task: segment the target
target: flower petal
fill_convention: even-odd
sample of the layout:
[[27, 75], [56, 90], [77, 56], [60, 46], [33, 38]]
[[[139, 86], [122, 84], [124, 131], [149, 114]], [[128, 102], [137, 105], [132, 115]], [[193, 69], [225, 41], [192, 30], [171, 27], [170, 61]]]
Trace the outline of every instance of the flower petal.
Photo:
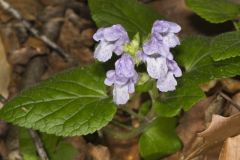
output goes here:
[[154, 37], [152, 37], [148, 42], [144, 43], [143, 47], [143, 51], [145, 54], [150, 55], [157, 54], [159, 51], [159, 44], [160, 42]]
[[181, 77], [182, 76], [182, 72], [180, 68], [176, 62], [177, 61], [172, 60], [168, 60], [167, 65], [168, 63], [169, 70], [173, 73], [175, 77]]
[[162, 79], [158, 79], [157, 84], [157, 88], [162, 92], [174, 91], [176, 88], [177, 82], [174, 76], [173, 77], [173, 73], [169, 72], [165, 78], [164, 79], [160, 78]]
[[106, 75], [107, 75], [107, 77], [104, 82], [105, 85], [109, 86], [113, 85], [113, 84], [115, 81], [115, 76], [116, 78], [115, 74], [115, 70], [111, 70], [109, 71], [108, 71]]
[[173, 33], [168, 33], [165, 37], [164, 35], [163, 42], [164, 45], [170, 47], [168, 48], [173, 48], [180, 44], [180, 42], [177, 36]]
[[94, 58], [95, 58], [102, 62], [106, 62], [108, 60], [112, 57], [112, 53], [114, 48], [114, 45], [109, 43], [105, 41], [101, 41], [100, 43], [95, 50], [94, 54]]
[[118, 40], [121, 36], [122, 34], [122, 30], [120, 26], [118, 25], [114, 25], [111, 27], [105, 28], [103, 32], [104, 37], [106, 41], [114, 41]]
[[162, 57], [155, 58], [149, 57], [146, 59], [147, 65], [147, 71], [150, 77], [154, 78], [155, 79], [159, 79], [161, 77], [165, 77], [167, 73], [168, 69], [166, 59]]
[[97, 41], [103, 40], [104, 36], [103, 37], [104, 28], [99, 28], [95, 34], [94, 33], [93, 38], [96, 42]]
[[131, 56], [127, 55], [128, 54], [123, 54], [120, 59], [117, 60], [115, 64], [116, 74], [121, 77], [124, 77], [129, 78], [133, 77], [135, 73], [134, 64], [133, 60], [132, 60]]
[[117, 86], [119, 85], [114, 85], [113, 94], [113, 99], [115, 103], [119, 105], [122, 104], [126, 104], [129, 99], [128, 86], [129, 85]]

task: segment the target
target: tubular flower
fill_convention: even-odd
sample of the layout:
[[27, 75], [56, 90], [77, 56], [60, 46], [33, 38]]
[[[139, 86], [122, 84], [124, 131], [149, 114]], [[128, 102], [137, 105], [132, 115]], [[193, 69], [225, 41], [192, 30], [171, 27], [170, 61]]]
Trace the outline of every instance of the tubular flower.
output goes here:
[[123, 27], [121, 25], [117, 24], [110, 27], [105, 28], [101, 28], [97, 30], [97, 32], [93, 35], [93, 39], [96, 41], [100, 42], [98, 46], [96, 48], [94, 54], [94, 58], [102, 62], [105, 62], [109, 60], [112, 56], [113, 52], [117, 54], [117, 55], [121, 55], [123, 52], [123, 48], [125, 44], [129, 42], [129, 38], [127, 33]]
[[174, 23], [165, 21], [156, 21], [153, 26], [150, 40], [143, 44], [143, 50], [139, 52], [138, 57], [139, 55], [139, 59], [147, 64], [147, 71], [150, 77], [157, 79], [157, 88], [161, 91], [163, 92], [172, 91], [176, 89], [177, 82], [175, 78], [175, 77], [179, 77], [182, 76], [182, 72], [177, 63], [173, 60], [173, 56], [171, 52], [170, 53], [170, 48], [172, 48], [180, 44], [178, 37], [174, 34], [177, 33], [181, 30], [180, 26]]
[[120, 59], [117, 60], [115, 64], [115, 70], [111, 70], [107, 72], [107, 77], [105, 80], [105, 84], [109, 86], [112, 86], [113, 84], [113, 99], [116, 104], [126, 104], [129, 99], [129, 95], [130, 93], [134, 93], [135, 89], [135, 86], [134, 86], [138, 79], [138, 75], [134, 68], [134, 63], [132, 57], [126, 54], [123, 54]]

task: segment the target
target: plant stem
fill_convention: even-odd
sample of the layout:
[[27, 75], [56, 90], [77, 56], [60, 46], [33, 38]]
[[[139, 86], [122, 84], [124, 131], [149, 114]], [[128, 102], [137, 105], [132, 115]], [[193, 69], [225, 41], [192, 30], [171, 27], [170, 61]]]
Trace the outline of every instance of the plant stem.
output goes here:
[[117, 121], [114, 120], [110, 122], [112, 123], [112, 124], [120, 127], [128, 130], [132, 130], [133, 128], [133, 127], [123, 124]]
[[139, 128], [135, 128], [130, 131], [124, 132], [117, 130], [114, 129], [109, 127], [109, 126], [106, 127], [102, 130], [104, 131], [112, 137], [117, 139], [124, 140], [128, 140], [138, 136], [139, 135], [148, 127], [151, 125], [151, 124], [152, 120], [153, 122], [155, 118], [154, 117], [151, 121], [151, 122], [146, 122], [142, 123]]
[[142, 121], [147, 121], [149, 120], [145, 118], [145, 117], [138, 114], [132, 110], [125, 106], [121, 107], [122, 110], [126, 112], [132, 116], [137, 118]]

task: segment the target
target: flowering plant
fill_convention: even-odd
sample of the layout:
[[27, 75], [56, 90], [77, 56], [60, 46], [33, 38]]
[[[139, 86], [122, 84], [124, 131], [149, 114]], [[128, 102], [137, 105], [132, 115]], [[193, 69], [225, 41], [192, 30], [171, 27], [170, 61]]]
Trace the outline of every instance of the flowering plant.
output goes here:
[[130, 42], [129, 44], [129, 38], [127, 33], [125, 29], [120, 25], [114, 25], [110, 27], [105, 28], [101, 28], [95, 33], [93, 38], [97, 41], [100, 41], [100, 43], [97, 47], [94, 53], [94, 57], [101, 62], [105, 62], [112, 57], [113, 52], [121, 56], [115, 63], [115, 70], [111, 70], [107, 72], [107, 77], [105, 80], [105, 84], [109, 86], [114, 85], [113, 94], [113, 99], [116, 104], [126, 104], [129, 99], [129, 93], [134, 93], [135, 89], [134, 85], [136, 84], [138, 79], [138, 75], [136, 71], [134, 62], [142, 62], [146, 63], [147, 67], [147, 71], [150, 77], [157, 80], [157, 88], [162, 92], [172, 91], [175, 90], [177, 83], [175, 77], [182, 77], [182, 72], [175, 60], [169, 48], [173, 48], [180, 44], [180, 42], [178, 38], [175, 34], [181, 30], [181, 27], [175, 23], [161, 20], [157, 20], [153, 25], [152, 31], [149, 39], [144, 43], [142, 48], [135, 49], [131, 54], [127, 52], [132, 52], [127, 49], [132, 47]]
[[210, 81], [240, 75], [239, 69], [240, 65], [239, 42], [240, 44], [239, 20], [240, 8], [237, 4], [223, 0], [186, 0], [188, 6], [201, 17], [212, 23], [220, 23], [232, 20], [237, 31], [223, 33], [214, 37], [198, 36], [187, 36], [179, 38], [177, 34], [182, 33], [180, 25], [166, 20], [153, 10], [139, 3], [135, 0], [87, 0], [90, 8], [92, 17], [98, 28], [93, 37], [97, 44], [94, 51], [95, 63], [84, 67], [77, 67], [56, 75], [41, 83], [24, 91], [12, 99], [8, 101], [0, 112], [1, 119], [19, 126], [34, 129], [59, 136], [77, 136], [95, 133], [100, 137], [103, 135], [108, 137], [124, 140], [128, 140], [138, 137], [139, 152], [143, 158], [153, 160], [175, 152], [181, 148], [182, 144], [175, 130], [178, 118], [206, 95], [199, 86]]

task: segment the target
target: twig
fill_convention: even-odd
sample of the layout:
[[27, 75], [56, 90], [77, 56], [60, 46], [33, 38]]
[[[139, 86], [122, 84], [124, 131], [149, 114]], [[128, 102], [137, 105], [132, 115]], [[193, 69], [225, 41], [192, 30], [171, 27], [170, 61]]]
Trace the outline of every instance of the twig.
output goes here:
[[240, 111], [240, 105], [239, 105], [230, 98], [229, 96], [222, 92], [219, 92], [219, 93], [222, 97], [228, 101], [235, 107]]
[[25, 28], [31, 32], [34, 36], [40, 39], [50, 47], [58, 52], [60, 56], [64, 58], [66, 61], [70, 61], [70, 59], [69, 54], [68, 54], [59, 46], [54, 42], [47, 37], [48, 36], [42, 35], [41, 35], [37, 29], [33, 28], [31, 24], [23, 18], [21, 14], [15, 9], [7, 2], [4, 0], [0, 0], [0, 4], [4, 10], [5, 10], [12, 14], [14, 18], [18, 19], [23, 24]]
[[37, 150], [39, 157], [40, 155], [41, 160], [49, 160], [49, 159], [45, 151], [43, 146], [44, 146], [41, 139], [40, 138], [37, 132], [31, 129], [29, 129], [30, 136], [31, 136], [33, 140]]
[[128, 131], [124, 132], [119, 132], [119, 130], [116, 130], [109, 126], [106, 126], [104, 129], [103, 127], [103, 131], [105, 131], [105, 133], [110, 135], [111, 136], [117, 139], [124, 140], [128, 140], [134, 138], [138, 136], [147, 128], [152, 125], [152, 122], [157, 118], [155, 117], [153, 118], [147, 122], [143, 122], [138, 128], [134, 128]]

